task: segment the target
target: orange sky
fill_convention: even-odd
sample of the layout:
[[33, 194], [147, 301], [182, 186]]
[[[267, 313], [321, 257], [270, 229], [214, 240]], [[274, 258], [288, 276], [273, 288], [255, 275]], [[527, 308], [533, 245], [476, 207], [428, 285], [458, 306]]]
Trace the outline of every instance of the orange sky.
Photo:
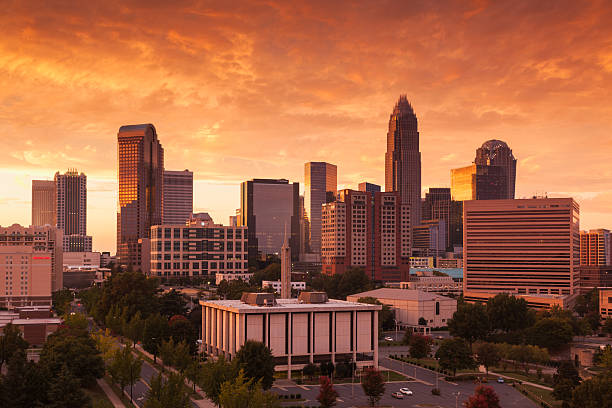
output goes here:
[[354, 188], [362, 179], [383, 184], [385, 139], [389, 115], [399, 94], [406, 93], [418, 116], [421, 139], [423, 187], [449, 185], [450, 168], [471, 164], [477, 147], [490, 138], [506, 140], [518, 160], [517, 197], [547, 192], [553, 196], [572, 196], [580, 201], [582, 228], [612, 227], [612, 3], [603, 1], [419, 1], [365, 1], [361, 3], [334, 1], [289, 2], [285, 1], [138, 1], [70, 2], [5, 0], [0, 18], [0, 132], [2, 139], [0, 174], [0, 224], [30, 223], [31, 178], [51, 178], [55, 171], [76, 168], [88, 174], [88, 232], [94, 236], [94, 249], [114, 251], [116, 206], [116, 133], [120, 125], [154, 122], [165, 150], [166, 169], [193, 169], [196, 179], [194, 206], [224, 223], [239, 205], [239, 182], [255, 177], [287, 178], [303, 183], [303, 162], [313, 160], [338, 164], [339, 185]]

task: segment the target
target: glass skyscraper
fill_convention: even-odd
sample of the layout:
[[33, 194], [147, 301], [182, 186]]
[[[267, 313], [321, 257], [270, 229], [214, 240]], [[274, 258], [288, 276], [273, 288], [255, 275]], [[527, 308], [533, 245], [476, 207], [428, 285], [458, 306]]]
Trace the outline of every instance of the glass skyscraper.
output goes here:
[[150, 239], [150, 226], [162, 224], [163, 206], [163, 187], [164, 153], [162, 146], [159, 142], [155, 128], [152, 124], [122, 126], [118, 133], [118, 175], [119, 193], [117, 219], [117, 255], [119, 264], [129, 266], [135, 269], [140, 268], [143, 260], [143, 244], [142, 239]]
[[304, 214], [307, 220], [308, 230], [306, 234], [308, 238], [306, 245], [306, 252], [321, 255], [321, 213], [323, 204], [333, 201], [337, 188], [337, 169], [336, 165], [323, 162], [307, 162], [305, 166]]

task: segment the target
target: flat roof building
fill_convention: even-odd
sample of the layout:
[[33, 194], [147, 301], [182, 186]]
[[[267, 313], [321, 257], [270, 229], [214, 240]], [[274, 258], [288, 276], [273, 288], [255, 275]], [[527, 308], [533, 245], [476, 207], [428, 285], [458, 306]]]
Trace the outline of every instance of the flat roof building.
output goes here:
[[601, 266], [612, 265], [612, 235], [608, 229], [595, 229], [593, 230], [580, 232], [580, 265]]
[[378, 366], [378, 312], [382, 307], [378, 305], [364, 304], [338, 300], [328, 300], [326, 293], [316, 292], [303, 292], [298, 299], [275, 299], [273, 294], [265, 293], [244, 293], [242, 300], [201, 300], [202, 310], [202, 342], [205, 352], [214, 355], [222, 355], [231, 360], [248, 339], [261, 342], [271, 349], [278, 371], [298, 370], [311, 363], [353, 361], [359, 366]]
[[599, 301], [600, 315], [603, 320], [609, 317], [612, 318], [612, 287], [603, 287], [599, 289]]
[[188, 170], [180, 171], [176, 171], [164, 170], [163, 177], [163, 224], [183, 224], [187, 222], [193, 210], [193, 172]]
[[32, 180], [32, 226], [56, 225], [56, 210], [55, 187], [55, 182], [52, 180]]

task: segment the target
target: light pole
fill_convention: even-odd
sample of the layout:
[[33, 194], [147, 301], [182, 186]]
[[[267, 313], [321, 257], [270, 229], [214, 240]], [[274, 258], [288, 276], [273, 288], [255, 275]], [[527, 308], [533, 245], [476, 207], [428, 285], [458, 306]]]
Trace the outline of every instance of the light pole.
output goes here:
[[456, 399], [456, 403], [455, 408], [458, 408], [458, 399], [461, 393], [459, 391], [455, 393], [452, 394], [454, 395]]

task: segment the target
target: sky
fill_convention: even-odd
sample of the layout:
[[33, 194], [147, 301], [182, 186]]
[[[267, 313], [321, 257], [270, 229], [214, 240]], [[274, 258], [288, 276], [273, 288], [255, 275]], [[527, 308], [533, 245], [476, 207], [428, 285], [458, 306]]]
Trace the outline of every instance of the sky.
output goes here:
[[250, 178], [285, 178], [302, 183], [306, 161], [325, 161], [337, 164], [339, 188], [355, 188], [361, 180], [384, 184], [384, 156], [389, 116], [400, 94], [406, 94], [419, 119], [423, 188], [450, 186], [450, 169], [471, 164], [477, 147], [490, 138], [506, 141], [517, 159], [516, 198], [540, 195], [575, 197], [581, 206], [581, 228], [612, 228], [612, 3], [604, 1], [300, 1], [93, 1], [89, 2], [4, 0], [0, 21], [0, 225], [31, 223], [31, 179], [52, 179], [54, 172], [75, 168], [88, 175], [88, 234], [93, 235], [94, 250], [115, 250], [117, 193], [117, 130], [124, 124], [153, 123], [164, 146], [166, 169], [195, 171], [194, 210], [207, 211], [221, 224], [239, 207], [239, 183]]

